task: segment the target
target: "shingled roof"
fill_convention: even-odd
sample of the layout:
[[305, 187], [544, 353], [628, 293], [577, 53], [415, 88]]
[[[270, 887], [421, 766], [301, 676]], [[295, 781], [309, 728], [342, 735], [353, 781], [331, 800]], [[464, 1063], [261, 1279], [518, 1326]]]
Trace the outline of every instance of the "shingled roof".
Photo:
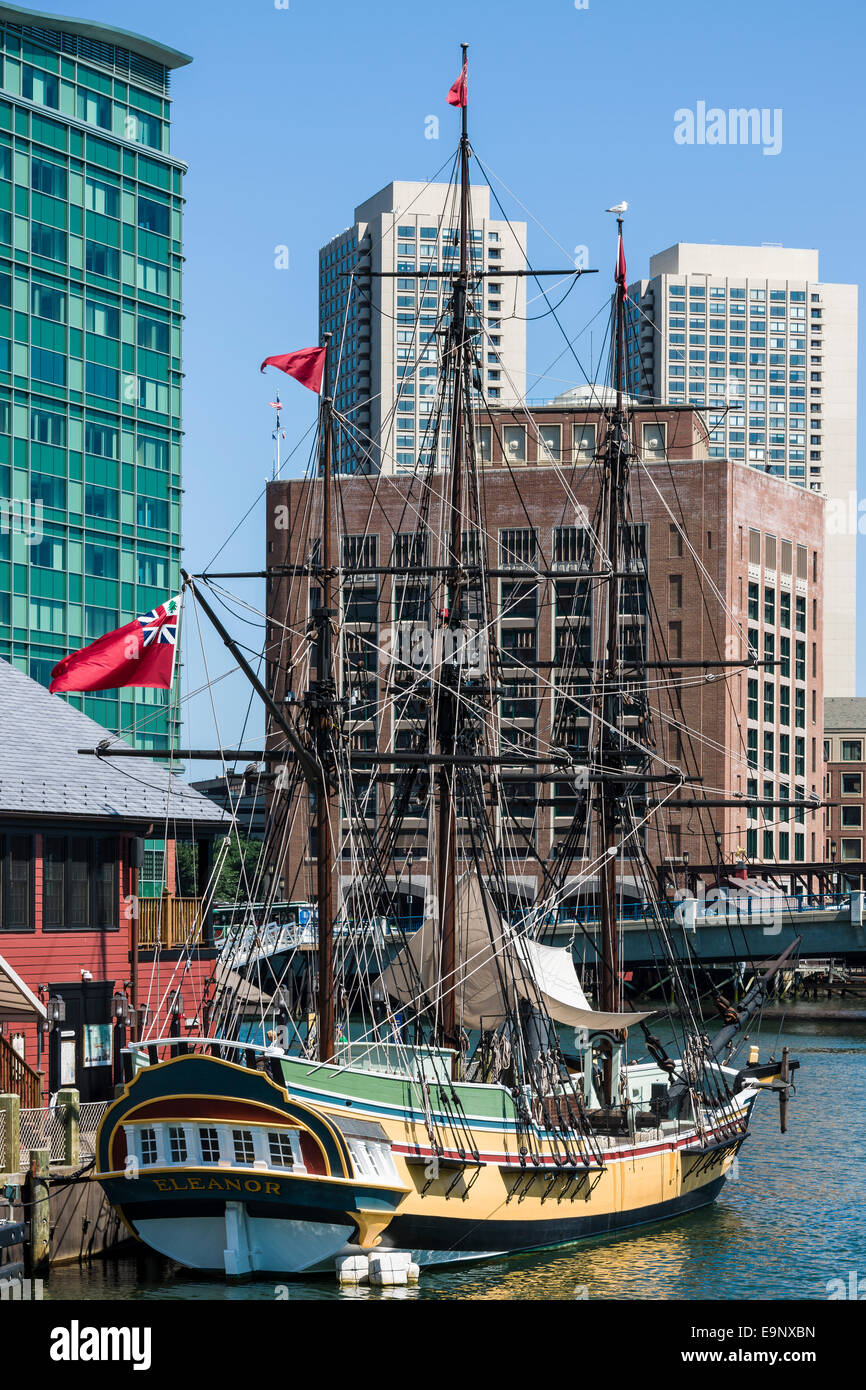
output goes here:
[[824, 703], [824, 733], [863, 732], [866, 728], [866, 697], [826, 697]]
[[195, 828], [204, 833], [230, 828], [230, 818], [218, 805], [148, 758], [105, 758], [80, 754], [79, 749], [94, 748], [108, 738], [112, 748], [127, 748], [131, 746], [5, 661], [0, 662], [0, 816], [17, 816], [120, 821]]

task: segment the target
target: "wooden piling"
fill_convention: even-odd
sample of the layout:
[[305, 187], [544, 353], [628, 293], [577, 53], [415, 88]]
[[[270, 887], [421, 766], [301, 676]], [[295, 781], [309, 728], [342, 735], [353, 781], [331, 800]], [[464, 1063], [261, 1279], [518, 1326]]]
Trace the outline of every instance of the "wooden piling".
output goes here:
[[50, 1254], [50, 1222], [49, 1177], [50, 1150], [45, 1148], [31, 1150], [29, 1156], [29, 1167], [22, 1194], [25, 1207], [25, 1218], [29, 1223], [29, 1238], [25, 1246], [25, 1268], [28, 1277], [48, 1277]]
[[80, 1092], [75, 1088], [62, 1088], [57, 1093], [56, 1104], [63, 1114], [64, 1134], [64, 1151], [63, 1164], [76, 1167], [80, 1160]]
[[20, 1097], [15, 1093], [2, 1093], [0, 1097], [0, 1112], [6, 1116], [4, 1129], [5, 1137], [4, 1150], [0, 1156], [0, 1171], [7, 1174], [19, 1172], [20, 1163]]

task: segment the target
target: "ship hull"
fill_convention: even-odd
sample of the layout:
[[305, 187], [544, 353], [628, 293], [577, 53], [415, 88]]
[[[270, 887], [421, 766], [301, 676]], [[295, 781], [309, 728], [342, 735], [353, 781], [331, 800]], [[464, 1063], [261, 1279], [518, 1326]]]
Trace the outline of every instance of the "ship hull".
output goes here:
[[[431, 1147], [430, 1128], [448, 1116], [436, 1110], [437, 1086], [421, 1088], [412, 1080], [282, 1059], [270, 1068], [276, 1077], [202, 1055], [181, 1057], [144, 1069], [107, 1111], [97, 1139], [98, 1179], [131, 1231], [151, 1248], [191, 1269], [230, 1277], [331, 1272], [339, 1254], [409, 1249], [418, 1265], [429, 1266], [560, 1247], [686, 1214], [714, 1202], [744, 1138], [753, 1093], [737, 1097], [715, 1128], [609, 1141], [602, 1151], [564, 1154], [562, 1136], [536, 1129], [529, 1156], [510, 1092], [498, 1086], [455, 1085], [466, 1114], [458, 1148]], [[220, 1159], [205, 1163], [203, 1157], [205, 1142], [222, 1144]], [[273, 1154], [281, 1147], [294, 1158], [289, 1167], [274, 1167]], [[425, 1116], [424, 1098], [435, 1106]]]

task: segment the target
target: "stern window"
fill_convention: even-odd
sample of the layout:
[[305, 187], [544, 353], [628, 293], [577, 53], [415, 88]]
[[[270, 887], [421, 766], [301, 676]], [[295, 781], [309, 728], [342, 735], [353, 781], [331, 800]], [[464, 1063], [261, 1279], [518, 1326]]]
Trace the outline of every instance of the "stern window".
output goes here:
[[187, 1159], [187, 1142], [185, 1133], [182, 1127], [176, 1126], [169, 1126], [169, 1147], [171, 1162], [176, 1163], [184, 1163]]
[[255, 1159], [255, 1152], [253, 1139], [251, 1131], [235, 1129], [232, 1131], [235, 1163], [252, 1165]]
[[218, 1131], [213, 1127], [201, 1127], [199, 1131], [202, 1161], [206, 1163], [217, 1163], [220, 1158], [220, 1149]]
[[268, 1132], [268, 1137], [270, 1160], [274, 1166], [289, 1167], [293, 1166], [294, 1160], [291, 1135], [284, 1132]]

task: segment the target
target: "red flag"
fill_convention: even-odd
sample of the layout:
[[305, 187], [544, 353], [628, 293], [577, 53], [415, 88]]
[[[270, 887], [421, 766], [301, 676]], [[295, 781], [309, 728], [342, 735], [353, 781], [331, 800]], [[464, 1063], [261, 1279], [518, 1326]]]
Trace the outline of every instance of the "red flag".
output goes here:
[[177, 644], [177, 633], [180, 599], [177, 595], [145, 615], [105, 635], [86, 647], [67, 656], [54, 667], [49, 690], [53, 693], [65, 691], [84, 692], [133, 686], [166, 689], [171, 688]]
[[618, 256], [614, 282], [618, 285], [622, 285], [624, 296], [627, 296], [626, 263], [622, 236], [620, 233], [619, 240]]
[[462, 108], [467, 106], [467, 62], [464, 62], [460, 75], [455, 81], [449, 90], [447, 97], [447, 101], [450, 105]]
[[326, 346], [303, 349], [289, 353], [266, 358], [260, 367], [263, 373], [267, 365], [273, 365], [294, 378], [307, 388], [316, 393], [320, 392], [324, 369]]

